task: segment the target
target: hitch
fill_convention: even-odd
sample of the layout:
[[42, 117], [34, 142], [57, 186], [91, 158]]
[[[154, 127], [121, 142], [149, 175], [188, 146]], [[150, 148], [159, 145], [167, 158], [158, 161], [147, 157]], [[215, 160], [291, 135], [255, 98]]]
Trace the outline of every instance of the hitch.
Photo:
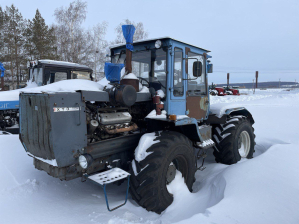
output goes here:
[[[125, 205], [127, 201], [128, 196], [128, 192], [130, 184], [130, 176], [131, 174], [119, 168], [114, 168], [107, 171], [95, 174], [89, 176], [86, 174], [84, 174], [85, 177], [90, 180], [98, 184], [103, 188], [105, 196], [106, 203], [108, 211], [112, 212], [113, 211]], [[110, 208], [108, 198], [106, 189], [106, 185], [120, 180], [126, 178], [128, 179], [126, 194], [124, 203], [121, 204], [113, 208]]]

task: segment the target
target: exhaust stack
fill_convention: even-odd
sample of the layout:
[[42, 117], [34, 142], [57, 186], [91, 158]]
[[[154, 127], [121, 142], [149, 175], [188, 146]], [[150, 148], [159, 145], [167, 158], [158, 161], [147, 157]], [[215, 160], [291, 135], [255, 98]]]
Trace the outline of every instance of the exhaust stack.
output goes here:
[[135, 31], [135, 27], [132, 25], [122, 25], [122, 29], [124, 37], [126, 41], [126, 63], [125, 68], [126, 74], [128, 74], [132, 72], [132, 52], [134, 48], [133, 47], [133, 38]]

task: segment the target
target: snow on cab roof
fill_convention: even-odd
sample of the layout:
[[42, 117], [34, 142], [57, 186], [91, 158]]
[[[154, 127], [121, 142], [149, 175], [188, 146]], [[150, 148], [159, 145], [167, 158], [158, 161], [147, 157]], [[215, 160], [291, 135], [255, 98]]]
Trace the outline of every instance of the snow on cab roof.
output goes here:
[[43, 60], [38, 60], [39, 63], [43, 64], [58, 65], [64, 66], [85, 68], [89, 70], [90, 70], [92, 69], [88, 67], [88, 66], [75, 63], [62, 61], [51, 60], [47, 59], [41, 59]]
[[[179, 40], [166, 36], [165, 37], [155, 38], [141, 40], [135, 41], [134, 40], [133, 44], [144, 42], [155, 41], [153, 40], [169, 39], [185, 44], [198, 48], [205, 51], [209, 52], [211, 51], [203, 48], [200, 48], [200, 47], [184, 42]], [[121, 43], [119, 44], [113, 45], [109, 47], [110, 49], [117, 48], [123, 46], [123, 47], [127, 44], [123, 43]]]

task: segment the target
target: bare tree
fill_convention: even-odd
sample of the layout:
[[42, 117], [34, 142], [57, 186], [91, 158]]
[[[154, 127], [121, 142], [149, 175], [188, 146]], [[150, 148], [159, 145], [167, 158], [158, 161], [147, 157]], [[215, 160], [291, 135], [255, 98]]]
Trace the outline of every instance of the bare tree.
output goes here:
[[91, 33], [92, 35], [92, 41], [94, 60], [94, 72], [96, 75], [101, 71], [103, 71], [104, 63], [106, 59], [106, 48], [108, 47], [108, 43], [105, 39], [105, 36], [107, 28], [107, 22], [102, 22], [104, 23], [100, 23], [94, 26]]
[[93, 28], [86, 30], [81, 26], [86, 17], [87, 10], [87, 6], [86, 2], [78, 0], [69, 4], [69, 8], [60, 8], [55, 10], [55, 14], [56, 20], [58, 24], [54, 27], [57, 46], [57, 54], [60, 58], [62, 60], [85, 64], [94, 69], [94, 74], [96, 74], [103, 70], [104, 62], [106, 58], [106, 49], [108, 45], [107, 41], [105, 39], [106, 32], [108, 24], [105, 21], [94, 26]]
[[80, 0], [78, 0], [71, 3], [68, 8], [62, 8], [56, 9], [54, 14], [56, 18], [58, 24], [56, 27], [56, 36], [58, 40], [58, 45], [62, 59], [65, 60], [79, 63], [80, 59], [79, 56], [83, 53], [84, 49], [83, 44], [84, 46], [84, 29], [80, 26], [84, 21], [86, 17], [87, 9], [87, 3]]
[[134, 25], [136, 30], [133, 38], [134, 41], [147, 39], [148, 37], [148, 32], [144, 30], [144, 26], [142, 22], [135, 23], [135, 22], [128, 20], [130, 19], [125, 19], [124, 22], [120, 23], [115, 29], [117, 36], [114, 42], [112, 43], [116, 44], [121, 43], [125, 43], [125, 40], [123, 36], [122, 29], [122, 25]]

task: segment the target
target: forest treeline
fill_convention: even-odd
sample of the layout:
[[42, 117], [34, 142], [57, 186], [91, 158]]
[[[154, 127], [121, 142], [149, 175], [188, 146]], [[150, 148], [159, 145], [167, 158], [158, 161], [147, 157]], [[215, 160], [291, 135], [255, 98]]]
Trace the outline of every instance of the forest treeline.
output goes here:
[[108, 53], [108, 46], [112, 44], [123, 43], [125, 42], [122, 34], [121, 25], [126, 24], [133, 24], [136, 28], [136, 32], [134, 36], [134, 40], [140, 40], [148, 37], [148, 32], [145, 30], [142, 22], [134, 22], [127, 19], [123, 21], [115, 28], [116, 36], [115, 40], [109, 42], [105, 37], [108, 25], [108, 21], [102, 21], [98, 23], [91, 28], [87, 29], [83, 27], [83, 23], [86, 18], [87, 12], [87, 2], [80, 0], [72, 2], [68, 7], [62, 7], [55, 9], [54, 14], [55, 20], [54, 24], [47, 25], [38, 8], [33, 19], [25, 19], [15, 5], [7, 6], [5, 8], [0, 6], [0, 60], [5, 66], [6, 71], [5, 80], [13, 86], [19, 86], [19, 83], [26, 78], [26, 72], [27, 62], [31, 60], [42, 59], [50, 59], [78, 63], [86, 65], [92, 68], [96, 74], [103, 71], [104, 63], [109, 59], [105, 57]]

